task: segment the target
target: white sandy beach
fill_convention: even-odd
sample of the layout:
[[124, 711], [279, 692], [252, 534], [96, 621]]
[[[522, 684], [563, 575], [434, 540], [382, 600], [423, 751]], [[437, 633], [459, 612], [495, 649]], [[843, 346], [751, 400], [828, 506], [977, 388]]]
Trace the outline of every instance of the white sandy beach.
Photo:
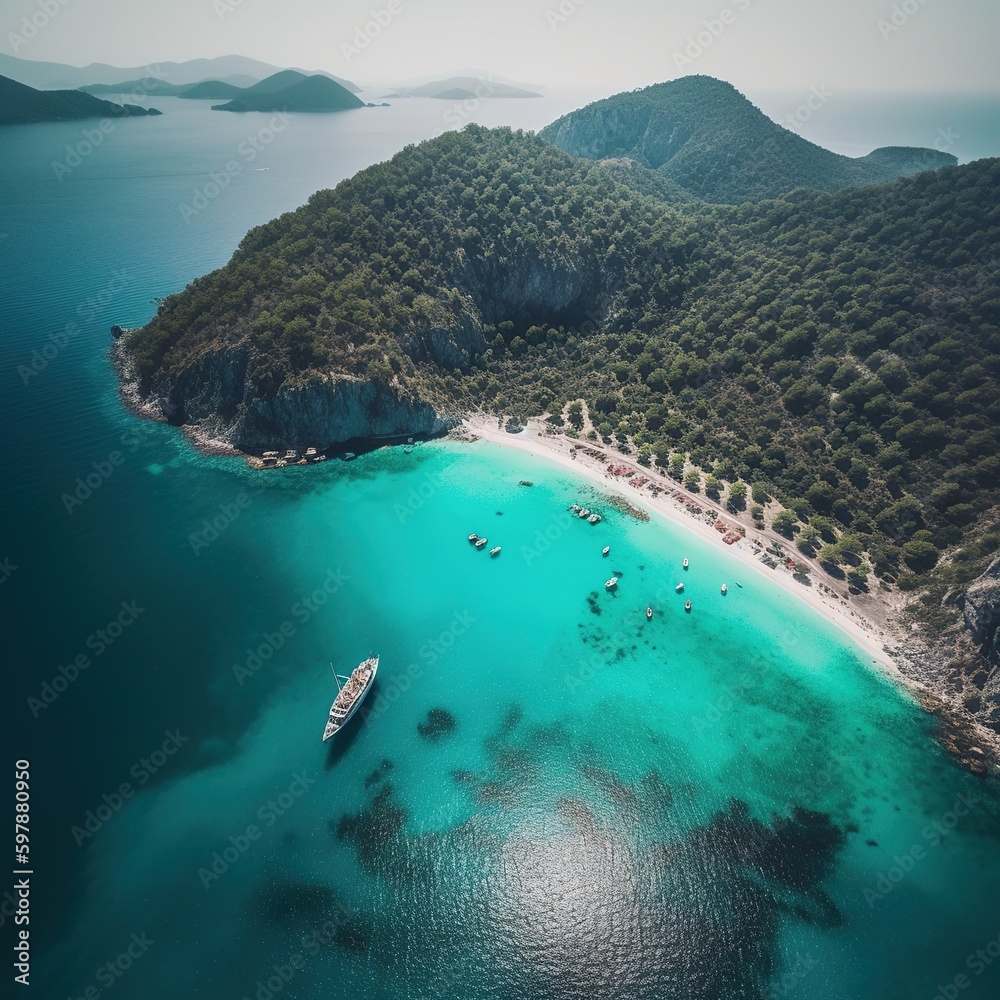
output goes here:
[[[477, 417], [466, 418], [463, 425], [468, 433], [502, 447], [509, 447], [562, 467], [594, 482], [609, 493], [619, 495], [632, 504], [659, 515], [726, 549], [733, 558], [765, 576], [803, 601], [815, 612], [846, 634], [866, 655], [874, 665], [888, 672], [892, 679], [910, 688], [914, 683], [904, 676], [884, 647], [888, 637], [880, 626], [867, 620], [843, 598], [836, 594], [821, 592], [816, 586], [798, 582], [783, 566], [771, 570], [761, 562], [753, 543], [766, 549], [771, 539], [749, 528], [744, 540], [728, 546], [723, 542], [722, 536], [705, 517], [694, 516], [668, 494], [654, 496], [650, 492], [629, 487], [627, 481], [613, 477], [606, 470], [607, 461], [624, 464], [638, 470], [654, 484], [665, 490], [679, 490], [677, 483], [604, 446], [587, 441], [573, 441], [561, 435], [541, 435], [533, 424], [517, 435], [498, 429], [496, 417]], [[720, 509], [701, 495], [692, 497], [707, 511]], [[607, 455], [605, 463], [583, 453], [591, 447]]]

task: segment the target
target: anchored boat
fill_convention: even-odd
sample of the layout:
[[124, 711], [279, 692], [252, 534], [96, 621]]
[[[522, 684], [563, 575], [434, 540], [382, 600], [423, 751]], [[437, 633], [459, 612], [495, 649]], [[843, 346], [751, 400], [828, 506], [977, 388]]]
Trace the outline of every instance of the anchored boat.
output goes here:
[[347, 679], [339, 677], [331, 664], [338, 687], [338, 694], [331, 707], [323, 738], [324, 743], [339, 732], [353, 716], [364, 700], [373, 685], [379, 664], [379, 656], [375, 655], [362, 662]]
[[609, 591], [613, 591], [618, 586], [619, 578], [613, 575], [605, 584], [605, 589]]

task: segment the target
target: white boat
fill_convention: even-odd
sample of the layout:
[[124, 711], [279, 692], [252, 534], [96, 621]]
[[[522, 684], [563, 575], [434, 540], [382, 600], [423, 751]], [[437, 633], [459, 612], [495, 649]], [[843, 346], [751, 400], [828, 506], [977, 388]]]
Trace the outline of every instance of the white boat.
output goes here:
[[653, 609], [650, 607], [646, 607], [646, 617], [647, 621], [652, 619], [653, 615]]
[[500, 555], [501, 551], [501, 546], [497, 546], [490, 550], [490, 557], [495, 558]]
[[480, 550], [484, 548], [488, 543], [488, 538], [482, 537], [477, 539], [474, 543], [475, 547]]
[[692, 609], [692, 604], [691, 600], [687, 600], [685, 603], [685, 611], [689, 613]]
[[610, 546], [607, 546], [602, 549], [602, 556], [604, 557], [608, 557], [610, 553]]
[[683, 592], [684, 590], [684, 586], [683, 582], [676, 584], [675, 590], [678, 594]]
[[578, 517], [582, 519], [587, 519], [590, 515], [590, 511], [585, 508], [579, 510]]
[[614, 576], [605, 582], [605, 589], [610, 591], [616, 589], [620, 578]]
[[602, 518], [599, 514], [591, 514], [588, 519], [590, 524], [597, 524], [601, 522]]
[[349, 451], [344, 454], [344, 460], [352, 460], [356, 458], [356, 453], [355, 453]]
[[366, 698], [375, 680], [379, 663], [379, 656], [375, 655], [362, 662], [347, 679], [339, 677], [334, 668], [334, 675], [338, 685], [338, 694], [331, 707], [323, 737], [324, 742], [330, 739], [346, 725]]
[[477, 542], [479, 537], [477, 533], [474, 532], [469, 534], [468, 541], [473, 544]]
[[685, 557], [682, 564], [684, 569], [687, 570], [689, 567], [689, 558]]
[[578, 504], [574, 503], [569, 506], [569, 511], [573, 513], [579, 513], [581, 508]]
[[728, 587], [726, 583], [721, 584], [721, 593], [724, 597], [728, 592]]

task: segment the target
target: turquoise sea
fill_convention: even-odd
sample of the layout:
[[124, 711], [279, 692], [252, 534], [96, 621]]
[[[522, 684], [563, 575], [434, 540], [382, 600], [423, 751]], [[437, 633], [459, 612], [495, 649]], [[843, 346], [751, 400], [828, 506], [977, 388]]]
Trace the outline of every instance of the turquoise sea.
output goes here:
[[[484, 443], [434, 442], [304, 469], [255, 474], [239, 461], [200, 457], [176, 430], [135, 420], [120, 404], [106, 353], [109, 325], [143, 323], [161, 296], [225, 261], [246, 229], [441, 127], [442, 107], [432, 102], [290, 122], [249, 163], [239, 150], [271, 117], [213, 116], [204, 105], [162, 100], [163, 119], [125, 121], [61, 181], [53, 168], [81, 138], [81, 124], [5, 129], [2, 165], [0, 343], [3, 497], [0, 600], [7, 636], [5, 759], [31, 761], [33, 977], [40, 997], [137, 998], [555, 998], [988, 1000], [1000, 993], [1000, 802], [994, 788], [956, 768], [933, 741], [930, 722], [842, 636], [762, 575], [658, 518], [643, 524], [609, 509], [597, 489], [540, 459]], [[347, 671], [372, 650], [382, 655], [376, 691], [344, 737], [325, 747], [319, 740], [334, 688], [330, 664]], [[494, 102], [469, 117], [536, 128], [567, 109], [540, 102]], [[242, 168], [194, 217], [180, 211], [234, 158]], [[606, 515], [597, 527], [566, 516], [575, 500]], [[466, 542], [471, 530], [504, 547], [495, 561]], [[673, 586], [682, 578], [695, 609], [687, 616]], [[622, 579], [614, 597], [602, 587], [613, 571]]]

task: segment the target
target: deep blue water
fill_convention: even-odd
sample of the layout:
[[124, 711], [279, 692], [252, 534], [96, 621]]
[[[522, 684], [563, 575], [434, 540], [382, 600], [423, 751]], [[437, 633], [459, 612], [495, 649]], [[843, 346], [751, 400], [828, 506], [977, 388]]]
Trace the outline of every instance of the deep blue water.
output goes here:
[[[435, 443], [287, 473], [253, 474], [239, 461], [199, 457], [176, 430], [135, 420], [120, 404], [107, 357], [109, 325], [144, 322], [161, 296], [226, 261], [246, 229], [302, 203], [312, 192], [441, 129], [445, 108], [432, 101], [337, 116], [297, 117], [269, 137], [270, 116], [220, 116], [193, 102], [163, 101], [164, 118], [122, 122], [67, 176], [55, 168], [84, 137], [85, 123], [4, 130], [0, 302], [4, 502], [1, 559], [16, 567], [0, 586], [8, 642], [6, 759], [31, 759], [34, 971], [41, 997], [80, 996], [90, 987], [119, 998], [256, 996], [261, 982], [283, 997], [685, 997], [927, 1000], [965, 974], [964, 998], [996, 997], [1000, 979], [992, 963], [976, 975], [974, 953], [1000, 938], [997, 802], [992, 791], [954, 767], [932, 742], [928, 721], [832, 629], [767, 582], [669, 525], [608, 515], [597, 529], [565, 518], [571, 500], [603, 507], [599, 494], [540, 461], [481, 444]], [[330, 749], [318, 741], [331, 696], [330, 661], [347, 670], [374, 647], [383, 657], [374, 709]], [[539, 127], [576, 103], [496, 102], [475, 111], [478, 121]], [[231, 162], [230, 182], [194, 214], [182, 210]], [[685, 554], [696, 614], [685, 616], [673, 592]], [[505, 548], [494, 562], [464, 541], [473, 529]], [[436, 735], [425, 729], [431, 709], [447, 711], [456, 728]], [[224, 530], [205, 547], [204, 523], [219, 516]], [[600, 586], [613, 568], [623, 580], [615, 598]], [[132, 943], [137, 957], [103, 972]]]

